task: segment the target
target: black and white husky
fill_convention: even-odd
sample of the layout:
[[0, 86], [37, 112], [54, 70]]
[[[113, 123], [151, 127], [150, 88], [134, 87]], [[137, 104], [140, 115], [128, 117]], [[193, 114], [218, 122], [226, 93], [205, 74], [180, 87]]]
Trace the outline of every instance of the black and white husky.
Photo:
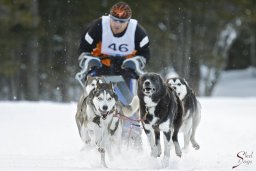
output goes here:
[[[164, 150], [163, 167], [167, 167], [169, 164], [170, 153], [171, 137], [174, 143], [175, 151], [177, 156], [181, 157], [182, 154], [178, 140], [177, 134], [178, 134], [181, 123], [182, 116], [183, 110], [182, 105], [179, 99], [174, 91], [169, 87], [165, 83], [160, 75], [153, 73], [148, 73], [141, 76], [138, 81], [138, 95], [140, 102], [140, 115], [142, 122], [143, 127], [148, 138], [149, 143], [151, 147], [151, 155], [154, 157], [160, 157], [161, 153], [160, 136], [160, 132], [162, 131], [164, 135]], [[171, 132], [173, 129], [173, 135]]]
[[167, 83], [170, 87], [174, 89], [182, 102], [184, 109], [184, 113], [182, 119], [182, 126], [180, 130], [184, 133], [184, 150], [188, 150], [189, 142], [191, 141], [193, 148], [197, 150], [200, 148], [199, 144], [196, 142], [195, 137], [196, 130], [200, 122], [201, 116], [201, 106], [194, 93], [190, 87], [189, 86], [186, 80], [182, 78], [169, 78], [168, 80], [167, 78]]
[[80, 135], [85, 144], [90, 144], [96, 146], [101, 155], [101, 164], [105, 167], [107, 167], [105, 157], [106, 152], [111, 156], [111, 148], [114, 144], [121, 145], [122, 122], [118, 117], [114, 117], [118, 114], [121, 114], [129, 117], [137, 110], [139, 106], [138, 102], [138, 98], [135, 96], [130, 105], [125, 106], [118, 101], [118, 98], [114, 91], [113, 83], [99, 83], [99, 81], [95, 84], [95, 88], [91, 90], [89, 94], [83, 101], [80, 106], [81, 106], [76, 115], [76, 120]]

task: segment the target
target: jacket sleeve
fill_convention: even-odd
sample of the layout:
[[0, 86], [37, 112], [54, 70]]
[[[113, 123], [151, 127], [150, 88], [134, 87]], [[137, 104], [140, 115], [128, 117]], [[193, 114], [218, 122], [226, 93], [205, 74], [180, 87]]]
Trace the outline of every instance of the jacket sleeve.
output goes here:
[[137, 52], [136, 55], [141, 56], [142, 56], [146, 59], [147, 63], [149, 62], [150, 58], [149, 40], [148, 36], [144, 29], [141, 25], [138, 24], [135, 32], [135, 48]]
[[88, 25], [80, 41], [80, 46], [78, 52], [80, 54], [84, 52], [88, 52], [91, 53], [96, 46], [98, 42], [100, 42], [102, 38], [101, 39], [102, 31], [102, 22], [101, 18], [94, 21]]

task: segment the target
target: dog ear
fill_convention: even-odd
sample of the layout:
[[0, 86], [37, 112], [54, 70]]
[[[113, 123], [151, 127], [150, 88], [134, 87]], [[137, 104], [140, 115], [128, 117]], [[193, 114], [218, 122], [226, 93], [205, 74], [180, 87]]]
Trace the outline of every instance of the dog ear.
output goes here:
[[181, 78], [181, 79], [187, 87], [189, 87], [188, 83], [185, 78]]
[[102, 83], [106, 83], [106, 79], [105, 81], [104, 76], [98, 76], [98, 80], [102, 81]]
[[189, 85], [185, 78], [182, 78], [182, 80], [186, 86], [188, 91], [193, 94], [195, 94], [193, 90]]
[[113, 90], [113, 85], [111, 81], [108, 83], [107, 82], [107, 86], [108, 88]]
[[111, 80], [109, 84], [108, 84], [110, 89], [112, 89], [114, 98], [117, 102], [118, 98], [118, 97], [116, 93], [115, 92], [115, 87], [117, 87], [117, 83], [112, 83]]
[[115, 100], [118, 101], [118, 97], [116, 93], [113, 91], [114, 97]]
[[93, 88], [90, 92], [88, 96], [88, 97], [92, 99], [94, 97], [96, 90], [96, 88]]
[[172, 78], [167, 78], [165, 83], [167, 83], [165, 84], [169, 87], [171, 87], [171, 83], [170, 85], [169, 82], [171, 79]]
[[165, 82], [162, 76], [163, 75], [157, 74], [156, 74], [159, 80], [159, 82], [164, 83]]
[[98, 88], [100, 85], [101, 84], [99, 79], [97, 79], [97, 83], [96, 84]]
[[117, 88], [117, 83], [116, 82], [112, 83], [111, 81], [112, 86], [112, 90], [115, 91], [116, 86]]

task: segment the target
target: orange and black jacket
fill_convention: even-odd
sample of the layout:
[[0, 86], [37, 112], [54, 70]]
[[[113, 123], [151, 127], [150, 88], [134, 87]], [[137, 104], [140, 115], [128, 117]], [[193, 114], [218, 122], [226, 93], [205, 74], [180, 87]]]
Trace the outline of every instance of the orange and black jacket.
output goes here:
[[[79, 50], [79, 55], [83, 52], [88, 52], [92, 54], [94, 56], [100, 57], [104, 57], [104, 54], [101, 53], [102, 32], [102, 19], [100, 18], [96, 20], [89, 24], [86, 30], [81, 39]], [[140, 47], [140, 43], [143, 38], [147, 35], [145, 31], [141, 25], [137, 24], [137, 26], [135, 32], [135, 50], [132, 54], [127, 56], [126, 58], [131, 58], [129, 57], [140, 55], [138, 56], [143, 56], [146, 60], [148, 63], [150, 56], [149, 43], [148, 43], [142, 47]], [[85, 39], [85, 35], [88, 33], [93, 39], [93, 44], [89, 44]], [[109, 66], [111, 65], [111, 61], [107, 58], [102, 60], [102, 62], [105, 66]], [[124, 32], [114, 35], [114, 36], [119, 37], [123, 36], [126, 30], [122, 31]]]

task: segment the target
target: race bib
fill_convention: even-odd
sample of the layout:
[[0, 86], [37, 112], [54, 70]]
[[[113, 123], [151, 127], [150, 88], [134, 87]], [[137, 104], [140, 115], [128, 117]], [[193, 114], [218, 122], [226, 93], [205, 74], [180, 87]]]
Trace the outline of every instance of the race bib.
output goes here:
[[108, 16], [103, 16], [102, 19], [102, 46], [101, 51], [104, 55], [105, 54], [112, 56], [125, 56], [131, 54], [135, 49], [135, 32], [137, 25], [137, 20], [132, 19], [130, 20], [127, 28], [125, 34], [121, 37], [114, 37], [110, 25], [110, 17]]

